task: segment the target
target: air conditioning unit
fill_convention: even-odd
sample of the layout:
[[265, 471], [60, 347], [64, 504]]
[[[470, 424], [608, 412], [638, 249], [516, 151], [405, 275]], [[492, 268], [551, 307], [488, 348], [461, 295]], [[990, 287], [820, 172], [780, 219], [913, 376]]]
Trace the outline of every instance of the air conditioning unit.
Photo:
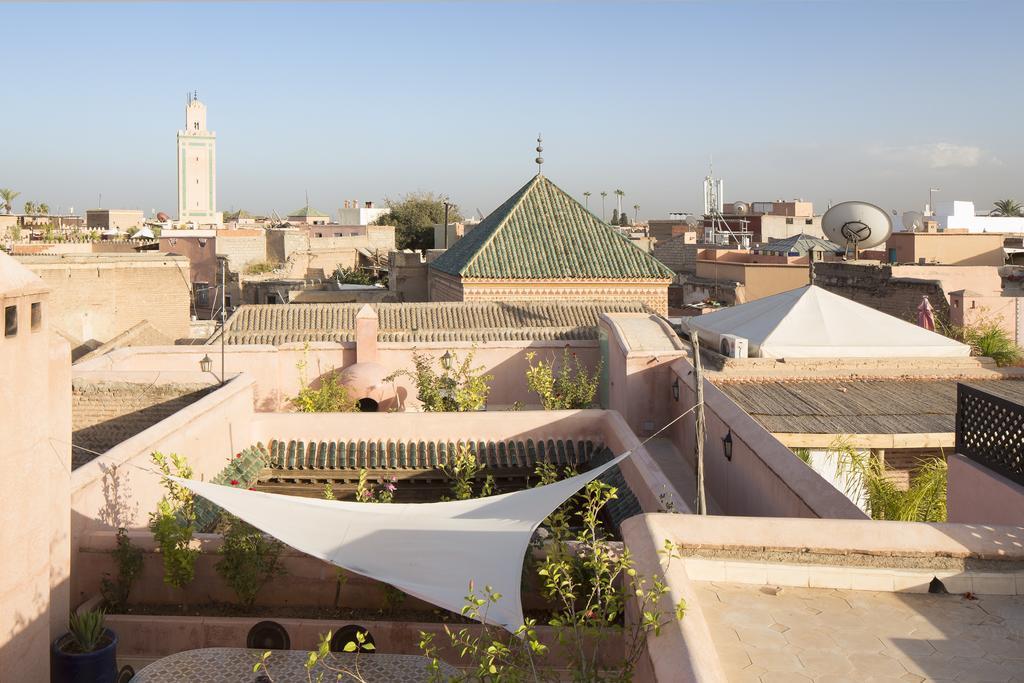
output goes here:
[[723, 356], [730, 358], [748, 358], [748, 339], [734, 335], [726, 334], [720, 335], [720, 351]]

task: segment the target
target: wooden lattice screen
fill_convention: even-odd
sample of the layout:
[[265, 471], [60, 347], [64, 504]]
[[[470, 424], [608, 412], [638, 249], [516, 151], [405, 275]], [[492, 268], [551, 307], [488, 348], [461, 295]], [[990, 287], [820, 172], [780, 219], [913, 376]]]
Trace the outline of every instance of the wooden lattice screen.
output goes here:
[[1024, 405], [968, 385], [957, 384], [956, 447], [957, 452], [1019, 484], [1024, 485]]

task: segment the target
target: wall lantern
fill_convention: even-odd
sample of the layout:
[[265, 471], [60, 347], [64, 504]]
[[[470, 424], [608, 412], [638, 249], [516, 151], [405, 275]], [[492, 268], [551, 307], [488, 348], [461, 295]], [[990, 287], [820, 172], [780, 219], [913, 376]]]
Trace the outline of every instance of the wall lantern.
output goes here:
[[204, 355], [204, 356], [199, 362], [202, 373], [208, 373], [211, 371], [212, 361], [208, 355]]
[[446, 351], [444, 355], [440, 359], [442, 367], [446, 370], [450, 370], [452, 363], [452, 359], [453, 357], [450, 351]]
[[730, 428], [726, 435], [722, 440], [723, 442], [723, 451], [725, 456], [728, 461], [732, 461], [733, 449], [733, 441]]
[[677, 402], [679, 401], [680, 391], [679, 379], [676, 377], [671, 387], [673, 399]]

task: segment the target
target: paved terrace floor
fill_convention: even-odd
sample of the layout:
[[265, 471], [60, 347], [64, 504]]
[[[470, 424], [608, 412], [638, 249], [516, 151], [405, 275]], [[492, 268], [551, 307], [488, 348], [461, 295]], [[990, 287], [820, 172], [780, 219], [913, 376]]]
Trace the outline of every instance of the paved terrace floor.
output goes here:
[[1024, 681], [1024, 596], [984, 596], [972, 601], [963, 596], [771, 587], [724, 583], [696, 582], [700, 603], [729, 681], [787, 682], [889, 681], [905, 683], [928, 681]]

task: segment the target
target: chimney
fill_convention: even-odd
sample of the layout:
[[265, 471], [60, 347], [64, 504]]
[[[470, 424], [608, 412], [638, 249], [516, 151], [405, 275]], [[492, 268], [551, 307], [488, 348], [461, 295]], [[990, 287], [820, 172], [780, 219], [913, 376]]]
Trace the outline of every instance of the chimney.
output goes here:
[[370, 209], [374, 208], [373, 207], [373, 203], [372, 201], [369, 201], [365, 202], [365, 208]]
[[356, 316], [356, 363], [377, 362], [377, 347], [379, 322], [377, 314], [371, 306], [365, 304], [358, 312]]

